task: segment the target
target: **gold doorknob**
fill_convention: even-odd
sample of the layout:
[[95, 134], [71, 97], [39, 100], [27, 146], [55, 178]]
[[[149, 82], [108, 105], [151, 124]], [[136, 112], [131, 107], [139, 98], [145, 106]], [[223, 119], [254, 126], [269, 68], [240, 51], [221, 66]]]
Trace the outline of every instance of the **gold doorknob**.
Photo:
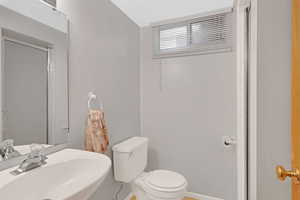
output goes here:
[[298, 183], [299, 180], [300, 182], [300, 171], [299, 169], [289, 170], [291, 171], [286, 170], [283, 166], [277, 166], [276, 169], [277, 176], [279, 180], [283, 181], [288, 177], [292, 178], [296, 178]]

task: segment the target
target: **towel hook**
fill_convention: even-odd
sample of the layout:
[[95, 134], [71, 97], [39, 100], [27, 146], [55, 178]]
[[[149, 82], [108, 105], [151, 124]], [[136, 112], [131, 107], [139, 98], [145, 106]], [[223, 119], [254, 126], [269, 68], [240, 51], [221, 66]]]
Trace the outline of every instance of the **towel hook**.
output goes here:
[[[97, 98], [97, 97], [93, 92], [89, 92], [88, 95], [88, 108], [90, 111], [91, 107], [91, 102], [92, 100], [96, 100]], [[100, 102], [100, 109], [103, 110], [103, 106], [104, 107], [102, 102]]]

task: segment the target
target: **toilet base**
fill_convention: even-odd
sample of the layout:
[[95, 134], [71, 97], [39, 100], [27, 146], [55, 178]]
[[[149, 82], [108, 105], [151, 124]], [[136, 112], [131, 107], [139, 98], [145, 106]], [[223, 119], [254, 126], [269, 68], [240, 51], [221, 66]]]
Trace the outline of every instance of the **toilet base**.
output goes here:
[[[195, 193], [188, 192], [184, 195], [186, 196], [181, 200], [224, 200], [224, 199], [208, 196]], [[134, 194], [130, 194], [125, 200], [141, 200], [137, 198]]]

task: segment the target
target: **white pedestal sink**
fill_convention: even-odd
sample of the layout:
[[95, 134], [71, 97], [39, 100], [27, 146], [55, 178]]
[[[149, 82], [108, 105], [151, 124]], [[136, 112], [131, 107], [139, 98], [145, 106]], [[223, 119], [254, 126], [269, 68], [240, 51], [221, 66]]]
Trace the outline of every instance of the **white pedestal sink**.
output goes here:
[[70, 149], [66, 149], [48, 156], [47, 164], [41, 167], [17, 176], [12, 175], [9, 173], [17, 168], [8, 169], [0, 172], [0, 199], [7, 200], [87, 200], [95, 191], [103, 181], [111, 168], [111, 161], [107, 156], [100, 154], [77, 150]]

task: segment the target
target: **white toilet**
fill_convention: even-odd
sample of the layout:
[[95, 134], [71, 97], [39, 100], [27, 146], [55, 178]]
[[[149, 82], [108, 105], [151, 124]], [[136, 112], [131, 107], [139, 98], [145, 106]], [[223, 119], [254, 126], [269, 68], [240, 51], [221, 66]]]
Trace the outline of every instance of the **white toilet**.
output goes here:
[[116, 181], [127, 183], [131, 183], [132, 189], [133, 194], [137, 197], [137, 200], [182, 200], [186, 191], [187, 186], [187, 182], [185, 178], [181, 175], [175, 172], [164, 170], [157, 170], [149, 172], [148, 173], [144, 172], [147, 164], [148, 144], [148, 139], [143, 137], [133, 137], [113, 147], [114, 157], [114, 173]]

